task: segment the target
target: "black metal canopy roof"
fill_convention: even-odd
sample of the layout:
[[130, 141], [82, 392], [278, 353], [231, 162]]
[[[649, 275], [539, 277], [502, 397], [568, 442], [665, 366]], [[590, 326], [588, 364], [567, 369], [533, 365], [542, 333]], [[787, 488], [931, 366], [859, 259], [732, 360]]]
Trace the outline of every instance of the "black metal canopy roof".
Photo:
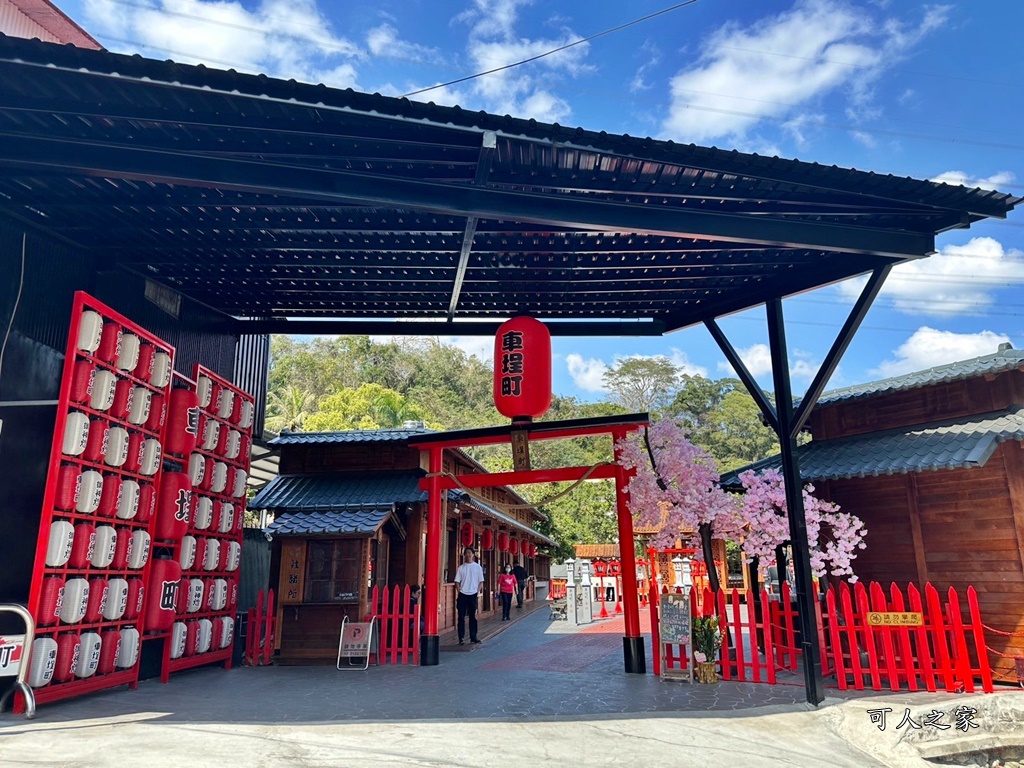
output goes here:
[[[519, 312], [547, 321], [555, 334], [658, 334], [933, 251], [935, 233], [1008, 212], [1020, 199], [992, 192], [688, 145], [600, 133], [379, 96], [0, 36], [0, 210], [246, 322], [245, 332], [394, 332], [374, 321], [408, 320], [403, 333], [492, 333], [498, 322]], [[335, 320], [302, 325], [297, 320]]]

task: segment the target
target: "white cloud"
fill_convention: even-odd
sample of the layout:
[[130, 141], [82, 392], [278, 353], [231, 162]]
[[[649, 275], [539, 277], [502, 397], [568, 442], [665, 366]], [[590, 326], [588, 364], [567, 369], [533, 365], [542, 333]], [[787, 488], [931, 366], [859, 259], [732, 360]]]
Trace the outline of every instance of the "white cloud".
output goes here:
[[1010, 171], [1000, 171], [988, 177], [971, 177], [965, 171], [951, 170], [942, 173], [929, 180], [933, 182], [964, 186], [970, 188], [980, 188], [990, 190], [998, 190], [1013, 183], [1016, 175]]
[[[1005, 249], [999, 241], [988, 237], [975, 237], [964, 245], [947, 245], [936, 255], [902, 264], [894, 268], [885, 282], [880, 297], [891, 301], [897, 310], [909, 314], [939, 316], [962, 314], [980, 314], [994, 303], [996, 289], [1024, 284], [1024, 252], [1014, 249]], [[843, 299], [854, 300], [859, 294], [867, 278], [859, 278], [839, 283], [838, 290]]]
[[[552, 84], [560, 76], [574, 77], [593, 70], [586, 62], [589, 46], [584, 43], [526, 64], [479, 77], [464, 85], [465, 91], [451, 93], [429, 91], [429, 99], [443, 103], [460, 103], [464, 106], [478, 106], [489, 111], [549, 122], [566, 121], [571, 115], [569, 103], [553, 91]], [[471, 27], [467, 49], [471, 69], [475, 72], [487, 71], [543, 54], [578, 40], [581, 36], [563, 26], [556, 36], [545, 38], [530, 38], [516, 32], [520, 7], [531, 4], [533, 0], [474, 0], [473, 7], [456, 17], [456, 21], [469, 23]]]
[[[772, 373], [772, 365], [770, 349], [766, 344], [758, 343], [746, 348], [736, 349], [737, 353], [752, 376], [756, 378], [767, 376]], [[792, 350], [790, 354], [790, 375], [792, 379], [811, 381], [821, 365], [811, 359], [808, 353], [798, 350]], [[723, 361], [717, 364], [718, 372], [726, 376], [735, 376], [735, 370], [730, 363]]]
[[609, 369], [607, 365], [599, 359], [594, 358], [584, 359], [580, 354], [572, 353], [566, 356], [566, 360], [568, 371], [576, 386], [583, 391], [599, 393], [607, 392], [603, 382], [604, 375]]
[[708, 369], [690, 362], [685, 352], [676, 348], [672, 348], [669, 356], [670, 362], [678, 368], [681, 375], [701, 376], [706, 378], [708, 374]]
[[489, 364], [493, 357], [494, 343], [494, 338], [489, 336], [445, 336], [438, 339], [443, 344], [457, 347], [470, 356], [475, 356], [481, 361]]
[[370, 30], [367, 34], [367, 46], [371, 55], [403, 60], [416, 63], [440, 63], [445, 60], [437, 49], [417, 44], [400, 39], [396, 28], [390, 24], [386, 23]]
[[[305, 82], [320, 82], [337, 87], [358, 87], [353, 63], [366, 55], [359, 45], [332, 32], [329, 20], [320, 12], [315, 0], [264, 0], [250, 10], [240, 3], [209, 0], [153, 0], [131, 4], [118, 0], [86, 0], [84, 7], [86, 25], [95, 36], [123, 39], [182, 63], [205, 63]], [[119, 43], [110, 40], [109, 45], [115, 49]]]
[[708, 36], [702, 55], [696, 65], [675, 75], [670, 84], [671, 107], [662, 128], [665, 138], [698, 143], [726, 137], [735, 143], [764, 118], [785, 118], [831, 92], [843, 87], [855, 120], [865, 119], [877, 113], [871, 108], [873, 84], [884, 69], [905, 56], [921, 38], [944, 24], [949, 9], [943, 6], [928, 7], [920, 24], [911, 27], [891, 18], [876, 22], [862, 8], [856, 9], [835, 0], [805, 0], [784, 13], [765, 18], [746, 28], [730, 22]]
[[894, 352], [895, 358], [883, 362], [870, 374], [885, 378], [900, 375], [958, 361], [995, 353], [1001, 343], [1010, 341], [1008, 336], [988, 331], [970, 334], [962, 334], [934, 329], [923, 325]]

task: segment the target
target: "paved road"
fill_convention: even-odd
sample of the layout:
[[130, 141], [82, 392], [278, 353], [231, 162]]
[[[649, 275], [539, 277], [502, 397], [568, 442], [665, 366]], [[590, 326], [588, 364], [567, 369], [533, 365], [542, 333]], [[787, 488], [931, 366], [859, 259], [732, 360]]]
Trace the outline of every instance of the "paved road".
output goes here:
[[[632, 766], [836, 766], [927, 765], [897, 754], [905, 735], [891, 728], [884, 734], [871, 725], [865, 710], [882, 702], [897, 709], [911, 695], [864, 699], [832, 699], [816, 710], [803, 703], [803, 687], [722, 683], [712, 686], [693, 686], [622, 673], [621, 634], [574, 630], [539, 611], [522, 619], [472, 652], [444, 653], [437, 668], [383, 667], [362, 671], [335, 671], [333, 667], [207, 668], [177, 675], [168, 686], [146, 680], [135, 692], [120, 690], [41, 707], [34, 722], [6, 714], [0, 717], [0, 766], [79, 766], [93, 768], [271, 766]], [[944, 706], [949, 697], [915, 694], [915, 706]]]

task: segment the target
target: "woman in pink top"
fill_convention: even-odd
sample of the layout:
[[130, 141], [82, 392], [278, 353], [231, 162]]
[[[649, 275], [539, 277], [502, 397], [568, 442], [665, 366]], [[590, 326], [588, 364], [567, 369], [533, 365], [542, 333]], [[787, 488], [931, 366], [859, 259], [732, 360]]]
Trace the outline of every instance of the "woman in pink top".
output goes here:
[[506, 565], [503, 572], [499, 577], [499, 592], [501, 600], [502, 610], [502, 621], [510, 620], [510, 612], [513, 596], [517, 587], [517, 580], [513, 574], [511, 565]]

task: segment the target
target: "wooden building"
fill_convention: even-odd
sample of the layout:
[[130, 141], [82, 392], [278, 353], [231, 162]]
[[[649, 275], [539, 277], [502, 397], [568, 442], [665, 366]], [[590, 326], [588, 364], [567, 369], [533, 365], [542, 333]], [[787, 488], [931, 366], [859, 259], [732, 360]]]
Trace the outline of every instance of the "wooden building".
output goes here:
[[[280, 450], [280, 474], [254, 498], [249, 508], [265, 510], [275, 517], [266, 530], [273, 539], [272, 581], [277, 573], [279, 659], [286, 663], [314, 663], [335, 659], [341, 620], [360, 621], [370, 612], [369, 598], [372, 587], [422, 583], [425, 566], [427, 493], [419, 488], [425, 474], [419, 450], [408, 446], [408, 439], [432, 432], [418, 425], [403, 428], [322, 433], [285, 433], [269, 443]], [[478, 616], [496, 611], [497, 573], [506, 562], [521, 562], [531, 574], [548, 572], [548, 556], [535, 550], [555, 543], [535, 530], [533, 525], [545, 516], [531, 507], [507, 509], [509, 505], [525, 505], [525, 501], [507, 488], [486, 488], [473, 494], [451, 490], [445, 499], [439, 627], [442, 632], [455, 627], [455, 586], [452, 582], [465, 542], [473, 542], [486, 578]], [[443, 471], [459, 475], [486, 471], [462, 451], [445, 451]]]
[[[816, 493], [861, 518], [867, 527], [866, 549], [859, 551], [853, 565], [859, 579], [901, 584], [930, 582], [940, 591], [952, 586], [961, 591], [971, 585], [977, 590], [983, 623], [996, 630], [985, 633], [996, 678], [1016, 683], [1015, 658], [1024, 657], [1024, 636], [1000, 635], [1024, 631], [1024, 351], [1003, 345], [993, 354], [824, 394], [807, 422], [814, 440], [798, 449], [802, 478], [815, 485]], [[764, 469], [779, 465], [776, 456], [745, 468]], [[739, 470], [723, 478], [723, 484], [735, 484]]]

